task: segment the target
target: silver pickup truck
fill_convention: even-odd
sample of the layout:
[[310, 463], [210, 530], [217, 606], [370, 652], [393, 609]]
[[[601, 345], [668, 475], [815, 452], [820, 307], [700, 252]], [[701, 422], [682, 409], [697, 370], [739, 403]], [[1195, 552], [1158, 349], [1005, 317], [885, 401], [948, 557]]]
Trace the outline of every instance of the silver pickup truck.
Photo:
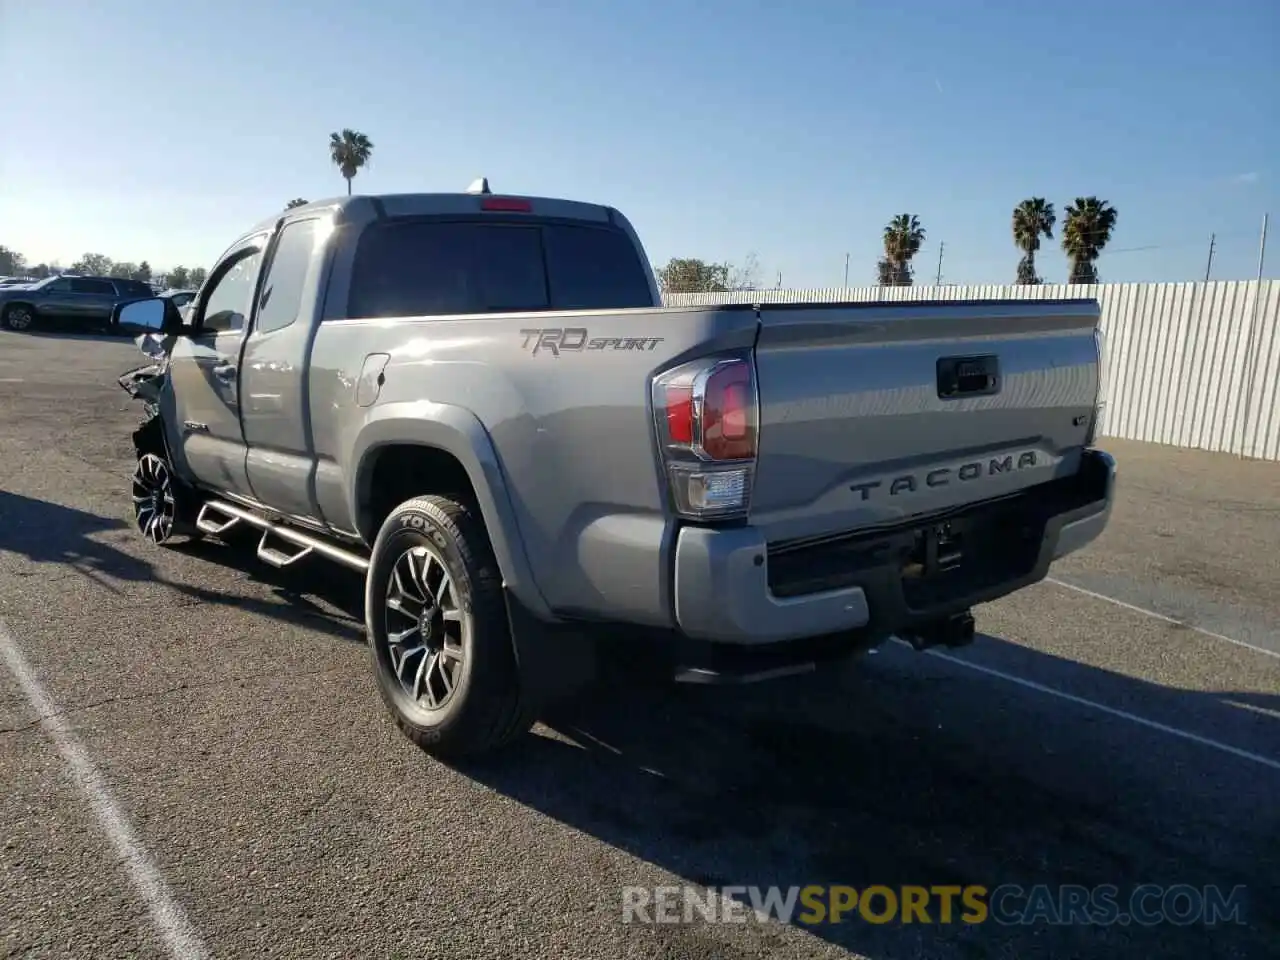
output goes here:
[[156, 363], [120, 382], [148, 401], [149, 416], [135, 434], [134, 510], [139, 531], [157, 543], [247, 526], [260, 530], [259, 558], [278, 568], [321, 557], [365, 575], [366, 627], [379, 691], [401, 729], [421, 746], [444, 757], [486, 752], [527, 729], [542, 705], [590, 680], [611, 651], [637, 656], [681, 681], [758, 680], [848, 655], [898, 635], [918, 646], [967, 644], [975, 635], [971, 608], [1043, 579], [1052, 561], [1096, 539], [1108, 521], [1116, 464], [1093, 445], [1102, 401], [1100, 313], [1096, 301], [809, 304], [664, 307], [646, 256], [628, 220], [607, 205], [493, 194], [481, 180], [468, 193], [345, 197], [290, 209], [253, 228], [225, 251], [185, 317], [160, 299], [129, 304], [116, 312]]

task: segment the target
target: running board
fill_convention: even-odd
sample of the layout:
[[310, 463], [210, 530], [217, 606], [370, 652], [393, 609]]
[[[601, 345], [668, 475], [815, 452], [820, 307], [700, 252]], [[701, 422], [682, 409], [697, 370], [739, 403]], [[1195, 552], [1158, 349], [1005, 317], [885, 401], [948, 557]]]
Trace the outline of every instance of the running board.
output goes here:
[[[278, 550], [268, 544], [269, 539], [273, 536], [273, 531], [269, 529], [264, 529], [257, 550], [257, 557], [262, 561], [277, 568], [283, 568], [291, 565], [310, 555], [314, 551], [312, 546], [299, 546], [295, 552], [291, 554]], [[291, 543], [290, 546], [298, 546]]]
[[218, 536], [230, 530], [240, 521], [238, 517], [230, 517], [221, 522], [216, 519], [217, 513], [213, 502], [207, 502], [202, 505], [196, 521], [197, 529], [209, 535]]
[[[256, 553], [260, 559], [276, 568], [288, 566], [314, 553], [361, 573], [367, 573], [369, 561], [355, 553], [278, 523], [251, 511], [221, 500], [210, 500], [205, 503], [197, 521], [197, 527], [207, 533], [216, 534], [227, 530], [240, 521], [264, 531]], [[295, 548], [297, 552], [289, 554], [268, 545], [268, 539], [271, 535]], [[216, 515], [226, 519], [219, 525]]]

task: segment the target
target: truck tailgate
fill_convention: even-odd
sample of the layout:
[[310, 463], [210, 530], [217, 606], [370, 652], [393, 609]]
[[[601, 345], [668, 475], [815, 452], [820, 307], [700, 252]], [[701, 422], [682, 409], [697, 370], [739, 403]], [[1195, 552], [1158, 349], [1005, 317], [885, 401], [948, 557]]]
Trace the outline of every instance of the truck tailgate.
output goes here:
[[759, 448], [750, 519], [774, 542], [846, 532], [1010, 494], [1076, 471], [1093, 415], [1099, 383], [1099, 358], [1094, 333], [1101, 315], [1096, 301], [1032, 301], [761, 305], [756, 357], [760, 410]]

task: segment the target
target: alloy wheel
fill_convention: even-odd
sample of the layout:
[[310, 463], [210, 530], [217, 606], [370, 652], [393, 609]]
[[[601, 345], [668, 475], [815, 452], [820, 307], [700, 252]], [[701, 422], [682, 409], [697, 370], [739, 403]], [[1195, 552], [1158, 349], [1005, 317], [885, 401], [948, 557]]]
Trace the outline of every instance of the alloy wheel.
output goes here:
[[140, 533], [157, 544], [163, 543], [172, 536], [176, 517], [176, 504], [171, 469], [164, 459], [154, 454], [145, 454], [139, 460], [133, 476], [133, 500], [136, 525]]
[[471, 629], [471, 618], [462, 608], [450, 573], [442, 558], [427, 547], [419, 545], [405, 550], [395, 562], [386, 592], [385, 621], [390, 663], [403, 692], [419, 708], [438, 710], [450, 701], [461, 680], [465, 656], [465, 642]]
[[17, 306], [9, 309], [5, 316], [5, 320], [10, 329], [17, 331], [23, 331], [28, 329], [32, 323], [32, 317], [30, 309], [24, 306]]

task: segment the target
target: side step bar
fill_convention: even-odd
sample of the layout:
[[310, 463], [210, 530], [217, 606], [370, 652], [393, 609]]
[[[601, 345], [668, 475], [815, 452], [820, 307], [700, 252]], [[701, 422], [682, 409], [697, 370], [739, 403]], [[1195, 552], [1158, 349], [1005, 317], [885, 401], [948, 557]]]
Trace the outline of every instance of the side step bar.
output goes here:
[[[269, 545], [269, 540], [273, 535], [273, 531], [268, 529], [263, 531], [257, 550], [257, 555], [259, 559], [268, 564], [278, 568], [283, 568], [291, 565], [311, 554], [314, 548], [310, 545], [300, 546], [293, 554], [287, 554]], [[291, 542], [290, 546], [298, 546]]]
[[[264, 532], [257, 549], [258, 558], [271, 565], [282, 569], [314, 553], [345, 566], [362, 574], [368, 571], [369, 561], [355, 553], [294, 529], [275, 522], [248, 510], [220, 500], [210, 500], [203, 504], [196, 522], [197, 529], [214, 536], [224, 533], [241, 521]], [[269, 537], [274, 537], [297, 549], [292, 553], [286, 553], [269, 545]]]

